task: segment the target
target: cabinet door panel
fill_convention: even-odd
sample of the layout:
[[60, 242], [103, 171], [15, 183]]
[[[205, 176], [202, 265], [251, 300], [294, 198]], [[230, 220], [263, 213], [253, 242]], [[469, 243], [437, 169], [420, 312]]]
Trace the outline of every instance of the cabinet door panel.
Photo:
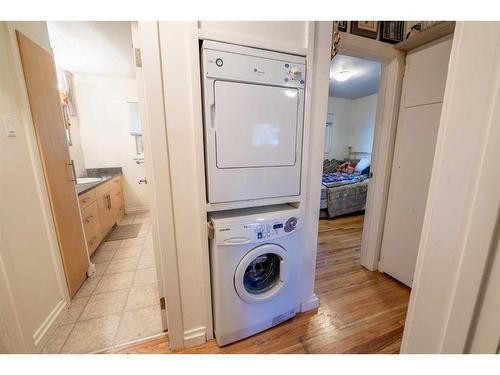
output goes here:
[[114, 221], [117, 223], [120, 222], [124, 215], [124, 203], [122, 190], [120, 185], [119, 187], [116, 187], [110, 192], [111, 198], [112, 209]]
[[84, 226], [85, 233], [89, 254], [93, 253], [102, 239], [101, 234], [101, 227], [99, 217], [98, 208], [97, 202], [94, 202], [82, 210], [82, 219]]
[[101, 225], [101, 237], [104, 238], [114, 224], [112, 212], [111, 207], [111, 201], [109, 193], [98, 196], [97, 199], [99, 218]]

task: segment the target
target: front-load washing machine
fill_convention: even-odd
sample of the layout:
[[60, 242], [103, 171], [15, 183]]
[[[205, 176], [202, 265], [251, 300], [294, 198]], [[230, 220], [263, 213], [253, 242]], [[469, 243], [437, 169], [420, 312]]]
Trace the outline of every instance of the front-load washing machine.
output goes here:
[[212, 294], [214, 325], [214, 331], [218, 345], [222, 346], [249, 336], [278, 324], [294, 316], [299, 309], [298, 277], [301, 252], [300, 240], [301, 226], [300, 209], [287, 205], [277, 205], [268, 207], [250, 208], [210, 213], [210, 247]]

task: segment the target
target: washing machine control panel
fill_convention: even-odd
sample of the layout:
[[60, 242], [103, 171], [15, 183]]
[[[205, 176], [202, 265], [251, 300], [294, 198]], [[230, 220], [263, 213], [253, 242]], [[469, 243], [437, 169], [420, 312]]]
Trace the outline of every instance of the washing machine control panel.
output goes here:
[[217, 245], [238, 245], [273, 241], [281, 237], [293, 234], [299, 230], [301, 226], [301, 219], [299, 210], [292, 210], [295, 211], [288, 216], [276, 216], [273, 218], [258, 217], [252, 220], [242, 220], [234, 222], [221, 222], [213, 221], [209, 227], [212, 232], [209, 237], [214, 240]]
[[284, 234], [289, 233], [296, 229], [298, 222], [298, 217], [290, 217], [290, 218], [262, 223], [253, 223], [245, 225], [246, 229], [250, 229], [253, 230], [255, 240], [266, 240], [283, 236]]

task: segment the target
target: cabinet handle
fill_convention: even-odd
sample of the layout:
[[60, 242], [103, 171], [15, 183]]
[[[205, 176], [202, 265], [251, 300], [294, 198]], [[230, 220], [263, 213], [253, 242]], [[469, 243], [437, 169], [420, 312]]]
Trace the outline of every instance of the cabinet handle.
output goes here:
[[110, 209], [111, 209], [111, 201], [109, 193], [107, 196], [106, 194], [107, 204], [107, 208]]
[[71, 166], [72, 170], [72, 177], [74, 177], [70, 180], [75, 183], [77, 182], [76, 172], [75, 170], [74, 161], [71, 159], [69, 163], [66, 164], [69, 166]]

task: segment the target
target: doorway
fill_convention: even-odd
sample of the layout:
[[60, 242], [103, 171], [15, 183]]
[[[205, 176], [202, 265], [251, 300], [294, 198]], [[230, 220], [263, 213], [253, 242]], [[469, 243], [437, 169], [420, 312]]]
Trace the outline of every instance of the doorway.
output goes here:
[[[20, 48], [32, 113], [43, 113], [44, 109], [35, 102], [40, 92], [34, 89], [41, 75], [28, 76], [28, 68], [37, 69], [39, 62], [28, 53], [36, 50], [47, 59], [46, 68], [51, 72], [45, 76], [48, 91], [57, 86], [58, 96], [50, 96], [54, 108], [50, 113], [57, 117], [59, 126], [49, 127], [45, 121], [34, 121], [48, 189], [69, 291], [68, 309], [41, 350], [45, 353], [88, 353], [97, 352], [163, 334], [167, 328], [162, 288], [158, 280], [162, 280], [161, 269], [156, 262], [158, 249], [154, 245], [151, 221], [147, 175], [148, 152], [145, 148], [141, 123], [141, 107], [132, 42], [132, 24], [128, 22], [49, 22], [49, 35], [54, 57], [31, 41], [19, 39]], [[65, 223], [53, 203], [59, 196], [56, 187], [63, 184], [57, 178], [70, 181], [68, 200], [75, 204], [66, 206], [76, 220], [65, 226], [57, 223]], [[71, 247], [71, 252], [80, 254], [82, 269], [69, 269], [64, 255], [69, 249], [62, 240], [67, 232], [78, 233], [78, 246]], [[61, 139], [61, 154], [49, 154], [50, 142], [39, 142], [43, 130], [46, 139]], [[67, 173], [53, 174], [47, 179], [48, 165], [66, 165]], [[80, 278], [68, 278], [75, 272]]]
[[[386, 177], [390, 169], [399, 98], [400, 59], [394, 49], [379, 42], [368, 41], [352, 35], [342, 33], [337, 55], [331, 62], [329, 100], [325, 125], [325, 138], [321, 202], [316, 269], [316, 291], [326, 315], [343, 316], [342, 327], [354, 327], [367, 324], [388, 340], [377, 350], [399, 352], [410, 292], [408, 288], [387, 275], [378, 272], [378, 261], [388, 187]], [[360, 94], [354, 92], [361, 89], [367, 90]], [[356, 77], [359, 81], [364, 74], [364, 80], [355, 82]], [[355, 312], [349, 317], [348, 312]]]
[[343, 55], [338, 55], [331, 61], [328, 110], [325, 131], [325, 142], [320, 213], [321, 217], [332, 219], [343, 216], [364, 213], [369, 185], [372, 173], [371, 169], [372, 149], [374, 138], [381, 66], [379, 62]]

